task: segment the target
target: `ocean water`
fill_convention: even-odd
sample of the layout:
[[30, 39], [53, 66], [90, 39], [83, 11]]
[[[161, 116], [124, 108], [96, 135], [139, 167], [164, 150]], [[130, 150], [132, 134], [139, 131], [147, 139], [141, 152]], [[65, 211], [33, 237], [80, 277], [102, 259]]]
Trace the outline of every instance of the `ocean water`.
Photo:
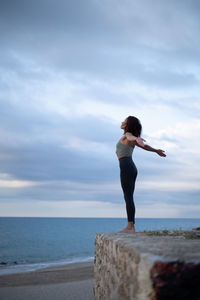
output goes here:
[[[0, 222], [0, 275], [4, 274], [17, 273], [36, 270], [49, 266], [76, 262], [93, 261], [95, 248], [95, 233], [116, 232], [127, 226], [127, 220], [124, 218], [9, 218], [1, 217]], [[190, 230], [200, 226], [200, 219], [162, 218], [136, 218], [136, 231], [174, 229]], [[2, 265], [2, 262], [7, 263]]]

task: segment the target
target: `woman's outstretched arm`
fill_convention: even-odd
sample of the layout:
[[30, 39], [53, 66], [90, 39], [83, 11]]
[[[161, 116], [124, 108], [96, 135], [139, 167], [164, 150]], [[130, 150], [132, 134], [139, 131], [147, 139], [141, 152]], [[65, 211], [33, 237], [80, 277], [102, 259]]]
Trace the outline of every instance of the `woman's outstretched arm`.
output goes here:
[[152, 147], [148, 145], [143, 143], [145, 141], [147, 141], [145, 139], [138, 137], [133, 136], [132, 133], [126, 132], [126, 136], [129, 141], [134, 141], [137, 146], [143, 149], [148, 151], [155, 152], [159, 155], [165, 157], [166, 157], [165, 151], [164, 150], [152, 148]]
[[142, 146], [137, 143], [137, 142], [136, 140], [136, 145], [141, 148], [148, 151], [155, 152], [159, 155], [165, 157], [166, 157], [166, 154], [164, 153], [165, 151], [164, 150], [152, 148], [152, 147], [146, 144], [143, 146]]

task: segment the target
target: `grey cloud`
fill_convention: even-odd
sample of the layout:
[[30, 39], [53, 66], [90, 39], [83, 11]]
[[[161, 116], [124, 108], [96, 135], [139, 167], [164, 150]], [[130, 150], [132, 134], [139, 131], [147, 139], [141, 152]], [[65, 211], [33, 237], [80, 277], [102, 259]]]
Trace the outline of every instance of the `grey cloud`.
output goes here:
[[[189, 5], [186, 0], [181, 2], [147, 1], [136, 2], [128, 1], [123, 3], [118, 2], [113, 6], [113, 2], [97, 1], [63, 1], [36, 1], [32, 2], [22, 1], [13, 2], [7, 0], [2, 3], [1, 12], [4, 29], [1, 36], [5, 43], [5, 52], [7, 47], [42, 65], [60, 72], [81, 72], [88, 76], [94, 73], [96, 77], [121, 79], [128, 78], [149, 85], [163, 86], [170, 88], [179, 87], [183, 84], [188, 86], [197, 84], [198, 80], [194, 74], [185, 70], [184, 74], [177, 72], [169, 61], [179, 60], [184, 67], [185, 61], [193, 60], [195, 51], [193, 45], [197, 46], [195, 36], [192, 36], [192, 32], [199, 27], [198, 17], [196, 11], [197, 2], [192, 0]], [[195, 21], [191, 22], [191, 17], [187, 15], [188, 9], [195, 17]], [[155, 39], [162, 44], [154, 45]], [[186, 31], [184, 26], [191, 29]], [[167, 50], [169, 42], [171, 48]], [[195, 54], [198, 58], [198, 50]], [[144, 41], [148, 41], [145, 45]]]
[[[11, 103], [1, 102], [0, 107], [2, 112], [0, 116], [2, 126], [1, 131], [1, 135], [5, 130], [5, 137], [0, 140], [2, 157], [1, 162], [1, 172], [10, 174], [19, 179], [28, 180], [45, 180], [66, 179], [77, 180], [85, 182], [105, 181], [113, 177], [112, 171], [112, 161], [108, 163], [108, 158], [104, 157], [104, 153], [98, 157], [93, 156], [89, 153], [78, 153], [80, 152], [63, 146], [73, 137], [80, 137], [89, 142], [103, 143], [108, 145], [108, 147], [113, 147], [113, 154], [115, 150], [115, 140], [117, 137], [119, 129], [112, 126], [109, 122], [98, 120], [92, 116], [69, 119], [63, 117], [41, 114], [37, 113], [33, 110], [22, 110], [16, 105], [11, 105]], [[7, 161], [4, 156], [8, 157]]]
[[[122, 103], [136, 107], [138, 102], [117, 89], [124, 82], [137, 82], [147, 88], [152, 86], [161, 89], [188, 89], [198, 85], [199, 41], [199, 1], [122, 1], [54, 1], [0, 1], [0, 20], [1, 46], [0, 65], [2, 76], [1, 85], [0, 108], [1, 133], [5, 139], [0, 140], [1, 162], [1, 173], [10, 173], [13, 178], [24, 180], [32, 180], [40, 182], [59, 180], [69, 180], [82, 183], [98, 183], [119, 182], [119, 173], [118, 162], [115, 156], [115, 144], [121, 133], [120, 128], [112, 125], [109, 119], [97, 118], [90, 116], [66, 118], [58, 114], [40, 109], [40, 101], [45, 93], [44, 83], [51, 85], [60, 73], [75, 84], [81, 83], [87, 88], [83, 96], [100, 101], [117, 104]], [[121, 200], [121, 195], [111, 195], [74, 191], [52, 184], [52, 186], [43, 186], [18, 189], [3, 189], [2, 199], [38, 199], [48, 200], [53, 198], [59, 200], [84, 199], [116, 202]], [[170, 177], [175, 169], [180, 171], [182, 166], [174, 157], [162, 164], [162, 170], [159, 161], [155, 161], [138, 148], [133, 157], [143, 179], [158, 178], [160, 174], [165, 178]], [[71, 135], [90, 141], [105, 144], [109, 149], [113, 149], [113, 156], [106, 154], [81, 153], [63, 146]], [[179, 201], [179, 195], [185, 200], [191, 195], [195, 202], [199, 194], [180, 193], [171, 195], [171, 199]], [[180, 100], [173, 101], [165, 99], [167, 103], [175, 107], [187, 109], [187, 105]], [[167, 195], [153, 193], [148, 199], [153, 200], [167, 199]], [[139, 93], [138, 98], [144, 106], [155, 99], [144, 99]], [[117, 88], [116, 92], [100, 85], [105, 82]], [[76, 95], [70, 98], [65, 101], [76, 101]], [[198, 114], [191, 107], [190, 114]], [[144, 194], [138, 194], [143, 202]], [[38, 102], [38, 109], [33, 105]], [[99, 82], [93, 85], [93, 80]]]
[[188, 199], [192, 199], [191, 203], [194, 205], [198, 205], [199, 201], [198, 202], [199, 197], [199, 193], [200, 191], [192, 192], [194, 191], [187, 191], [183, 192], [179, 191], [168, 191], [166, 195], [166, 192], [154, 191], [151, 193], [147, 192], [149, 191], [144, 191], [140, 192], [136, 190], [135, 193], [135, 201], [137, 206], [141, 203], [147, 207], [162, 202], [162, 203], [167, 205], [170, 203], [171, 206], [176, 205], [188, 205]]
[[105, 182], [117, 177], [113, 170], [116, 166], [113, 159], [109, 163], [101, 157], [95, 157], [89, 154], [85, 155], [68, 149], [67, 151], [59, 147], [52, 144], [43, 145], [33, 145], [30, 147], [17, 148], [6, 149], [8, 154], [11, 159], [1, 160], [1, 172], [11, 174], [15, 179], [39, 181], [54, 180], [69, 180], [81, 182], [89, 182], [93, 183], [98, 182]]
[[[69, 138], [78, 136], [89, 141], [98, 142], [110, 143], [114, 142], [119, 135], [121, 122], [119, 120], [119, 126], [115, 127], [109, 120], [98, 119], [94, 116], [89, 115], [76, 117], [67, 118], [55, 113], [50, 113], [43, 111], [37, 111], [32, 108], [31, 103], [25, 103], [26, 99], [24, 99], [24, 104], [22, 100], [20, 105], [5, 100], [0, 102], [0, 107], [1, 113], [0, 118], [1, 124], [1, 129], [9, 133], [10, 137], [15, 136], [16, 140], [21, 136], [25, 138], [25, 145], [29, 137], [31, 141], [27, 144], [35, 144], [43, 139], [48, 142], [49, 141], [53, 143], [55, 141], [60, 142], [60, 146], [64, 146]], [[10, 140], [10, 144], [12, 145], [12, 140]], [[1, 141], [2, 145], [5, 141]]]

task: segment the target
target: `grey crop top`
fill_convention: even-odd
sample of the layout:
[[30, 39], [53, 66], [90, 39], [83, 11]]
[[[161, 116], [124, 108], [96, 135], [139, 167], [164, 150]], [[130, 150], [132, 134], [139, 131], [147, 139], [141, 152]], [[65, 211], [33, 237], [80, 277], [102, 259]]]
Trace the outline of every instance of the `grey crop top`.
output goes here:
[[121, 143], [120, 140], [119, 141], [116, 145], [116, 152], [117, 156], [132, 156], [133, 151], [133, 147], [126, 145]]

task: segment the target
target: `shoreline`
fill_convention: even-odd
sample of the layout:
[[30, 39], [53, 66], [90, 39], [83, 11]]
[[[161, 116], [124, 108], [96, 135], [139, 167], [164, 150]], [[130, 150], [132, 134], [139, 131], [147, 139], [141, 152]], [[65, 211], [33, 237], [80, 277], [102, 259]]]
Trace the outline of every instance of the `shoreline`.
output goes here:
[[0, 275], [0, 288], [9, 287], [14, 287], [32, 285], [30, 286], [37, 285], [44, 285], [64, 283], [78, 281], [93, 279], [94, 266], [94, 262], [93, 261], [89, 262], [83, 262], [73, 263], [62, 265], [47, 267], [34, 271], [19, 273]]
[[25, 264], [19, 263], [11, 263], [13, 264], [1, 262], [0, 265], [0, 276], [8, 275], [25, 273], [37, 271], [42, 270], [48, 268], [52, 268], [62, 266], [79, 263], [90, 262], [94, 261], [94, 257], [91, 256], [84, 259], [63, 260], [62, 262], [61, 260], [55, 261], [43, 262], [43, 261], [36, 263], [23, 263]]

